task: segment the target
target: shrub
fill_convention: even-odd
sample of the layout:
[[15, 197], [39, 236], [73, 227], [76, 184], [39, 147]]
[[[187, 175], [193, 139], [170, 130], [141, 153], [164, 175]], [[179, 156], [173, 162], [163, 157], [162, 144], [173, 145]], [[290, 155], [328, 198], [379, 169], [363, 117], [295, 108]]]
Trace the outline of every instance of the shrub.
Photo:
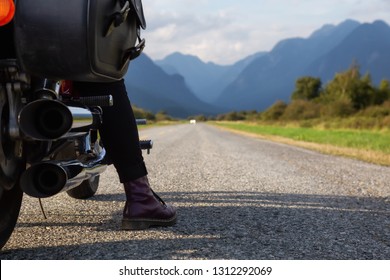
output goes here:
[[261, 119], [268, 121], [271, 120], [279, 120], [280, 118], [284, 113], [287, 107], [287, 105], [285, 102], [281, 101], [277, 101], [277, 102], [273, 104], [270, 108], [261, 114]]
[[381, 105], [371, 106], [357, 113], [358, 116], [372, 117], [375, 118], [382, 118], [388, 116], [390, 116], [390, 102], [388, 101], [387, 101]]
[[287, 120], [306, 120], [320, 117], [320, 105], [311, 101], [301, 100], [295, 100], [290, 104], [288, 105], [280, 119]]
[[345, 117], [353, 115], [356, 111], [351, 101], [347, 99], [341, 99], [339, 100], [335, 100], [334, 102], [328, 103], [322, 106], [321, 109], [321, 116], [326, 117]]
[[156, 118], [154, 114], [150, 112], [143, 109], [137, 107], [133, 105], [134, 106], [132, 106], [135, 118], [138, 119], [156, 120]]

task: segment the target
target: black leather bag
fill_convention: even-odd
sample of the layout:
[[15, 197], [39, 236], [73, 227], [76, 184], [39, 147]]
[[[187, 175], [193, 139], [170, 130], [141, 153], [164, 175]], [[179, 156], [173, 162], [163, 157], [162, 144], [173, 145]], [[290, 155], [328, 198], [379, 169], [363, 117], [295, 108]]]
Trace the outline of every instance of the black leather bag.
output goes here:
[[15, 29], [15, 45], [18, 58], [23, 69], [27, 72], [34, 75], [54, 79], [65, 79], [79, 81], [103, 82], [121, 79], [126, 73], [129, 65], [129, 61], [137, 56], [142, 52], [145, 42], [140, 37], [140, 28], [146, 27], [141, 0], [16, 0], [16, 12], [14, 21]]

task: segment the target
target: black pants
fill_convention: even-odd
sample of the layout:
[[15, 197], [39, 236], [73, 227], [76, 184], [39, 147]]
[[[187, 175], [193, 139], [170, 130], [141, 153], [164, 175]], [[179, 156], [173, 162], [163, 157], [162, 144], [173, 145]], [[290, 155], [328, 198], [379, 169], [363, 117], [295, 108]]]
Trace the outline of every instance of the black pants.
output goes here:
[[116, 168], [120, 181], [124, 183], [147, 175], [147, 171], [139, 144], [139, 136], [135, 118], [126, 90], [123, 80], [117, 82], [105, 83], [74, 82], [74, 90], [78, 92], [81, 96], [112, 95], [114, 103], [113, 107], [103, 107], [103, 122], [100, 133], [103, 143], [109, 157]]

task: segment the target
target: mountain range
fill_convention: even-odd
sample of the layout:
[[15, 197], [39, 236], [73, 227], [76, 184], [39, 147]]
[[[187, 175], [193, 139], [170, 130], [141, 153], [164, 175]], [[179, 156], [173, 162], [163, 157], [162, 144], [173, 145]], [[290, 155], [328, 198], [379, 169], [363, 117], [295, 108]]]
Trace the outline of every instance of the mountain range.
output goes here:
[[199, 114], [212, 115], [230, 111], [249, 110], [265, 110], [279, 99], [288, 102], [295, 87], [295, 81], [302, 76], [308, 76], [319, 77], [325, 83], [332, 79], [336, 73], [348, 69], [352, 63], [356, 62], [360, 65], [362, 73], [369, 72], [374, 83], [378, 83], [383, 79], [390, 79], [390, 27], [386, 22], [378, 20], [372, 23], [362, 23], [352, 20], [347, 20], [337, 25], [325, 25], [307, 38], [291, 38], [280, 41], [270, 52], [259, 52], [243, 59], [232, 65], [218, 65], [214, 63], [206, 63], [194, 56], [174, 53], [161, 60], [153, 61], [145, 54], [133, 61], [125, 78], [130, 98], [135, 105], [154, 112], [165, 111], [172, 116], [181, 118]]

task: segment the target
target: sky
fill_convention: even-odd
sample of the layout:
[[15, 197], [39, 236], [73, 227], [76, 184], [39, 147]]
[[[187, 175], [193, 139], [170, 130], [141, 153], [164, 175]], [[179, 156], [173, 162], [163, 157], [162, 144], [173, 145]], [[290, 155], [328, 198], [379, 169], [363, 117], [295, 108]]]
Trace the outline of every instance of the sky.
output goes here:
[[223, 65], [229, 65], [252, 54], [262, 51], [270, 51], [281, 40], [296, 37], [306, 38], [316, 30], [327, 24], [338, 24], [347, 19], [353, 19], [362, 23], [374, 21], [380, 19], [390, 24], [390, 0], [142, 0], [147, 24], [147, 28], [142, 34], [146, 39], [145, 53], [153, 59], [161, 59], [174, 52], [178, 52], [197, 56], [205, 62], [212, 62]]

